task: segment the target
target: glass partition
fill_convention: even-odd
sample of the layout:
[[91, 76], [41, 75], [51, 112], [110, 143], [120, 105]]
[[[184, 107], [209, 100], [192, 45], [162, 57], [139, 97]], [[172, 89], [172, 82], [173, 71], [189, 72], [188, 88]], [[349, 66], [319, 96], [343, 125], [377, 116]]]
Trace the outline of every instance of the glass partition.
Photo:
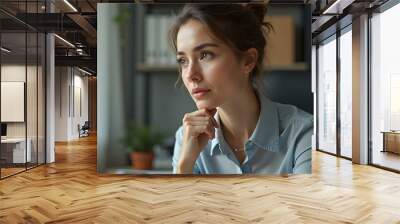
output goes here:
[[398, 27], [398, 21], [400, 21], [400, 4], [399, 4], [379, 14], [375, 14], [371, 20], [372, 38], [372, 52], [371, 56], [372, 62], [371, 85], [371, 124], [372, 149], [371, 162], [376, 165], [400, 171], [400, 84], [400, 64], [398, 61], [398, 52], [400, 52], [400, 30], [393, 27]]
[[46, 89], [45, 81], [45, 77], [46, 53], [45, 49], [46, 41], [44, 33], [38, 33], [38, 62], [37, 67], [38, 71], [37, 78], [37, 103], [38, 101], [37, 110], [37, 132], [38, 130], [37, 137], [37, 161], [39, 165], [45, 163], [45, 105], [45, 92], [46, 94], [45, 87]]
[[1, 120], [3, 128], [1, 143], [2, 170], [1, 169], [2, 178], [26, 170], [26, 162], [30, 162], [31, 152], [26, 139], [27, 128], [26, 121], [26, 85], [27, 69], [26, 62], [27, 58], [26, 37], [26, 32], [16, 32], [4, 33], [1, 34], [2, 55], [1, 60]]
[[327, 152], [336, 154], [336, 97], [337, 93], [336, 86], [336, 79], [337, 75], [336, 70], [336, 36], [333, 36], [326, 41], [320, 44], [318, 48], [318, 111], [318, 149]]
[[[4, 178], [11, 175], [21, 172], [45, 162], [45, 68], [44, 68], [46, 56], [45, 47], [45, 35], [38, 30], [14, 18], [11, 14], [6, 14], [0, 11], [0, 35], [1, 55], [0, 59], [1, 73], [0, 72], [1, 90], [1, 132], [0, 157], [0, 178]], [[11, 2], [1, 2], [0, 6], [9, 9], [11, 8], [16, 10], [16, 16], [24, 16], [23, 12], [34, 13], [44, 12], [44, 5], [45, 1], [19, 1], [18, 4]]]
[[340, 102], [340, 155], [349, 158], [353, 157], [352, 156], [352, 37], [351, 26], [345, 29], [340, 37]]
[[27, 164], [28, 169], [29, 168], [37, 165], [37, 150], [38, 146], [37, 141], [37, 108], [38, 103], [37, 100], [37, 81], [38, 71], [37, 64], [38, 60], [37, 53], [37, 46], [38, 36], [36, 32], [27, 32], [27, 53], [28, 51], [27, 60], [27, 79], [26, 83], [27, 89], [26, 109], [27, 113], [27, 134], [28, 150], [30, 147], [30, 160]]

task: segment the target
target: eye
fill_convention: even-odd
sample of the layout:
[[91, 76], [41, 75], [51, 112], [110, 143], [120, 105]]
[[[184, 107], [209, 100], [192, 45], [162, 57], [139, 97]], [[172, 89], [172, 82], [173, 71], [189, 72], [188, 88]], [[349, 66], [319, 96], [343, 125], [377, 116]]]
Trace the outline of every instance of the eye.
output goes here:
[[177, 58], [177, 60], [176, 60], [179, 66], [181, 66], [187, 63], [185, 58], [181, 57], [182, 58]]
[[202, 51], [204, 52], [201, 52], [200, 58], [201, 60], [204, 59], [211, 59], [215, 56], [214, 55], [212, 52], [206, 51]]

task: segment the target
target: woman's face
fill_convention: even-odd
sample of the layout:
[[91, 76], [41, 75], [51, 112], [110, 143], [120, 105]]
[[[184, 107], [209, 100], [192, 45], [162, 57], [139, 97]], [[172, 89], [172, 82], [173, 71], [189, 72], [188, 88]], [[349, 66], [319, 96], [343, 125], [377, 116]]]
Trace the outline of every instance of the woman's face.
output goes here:
[[215, 37], [208, 28], [199, 21], [191, 19], [181, 26], [177, 35], [177, 60], [182, 72], [182, 79], [185, 86], [199, 109], [212, 109], [218, 107], [235, 99], [242, 89], [249, 85], [248, 78], [248, 74], [243, 63], [239, 61], [230, 47]]

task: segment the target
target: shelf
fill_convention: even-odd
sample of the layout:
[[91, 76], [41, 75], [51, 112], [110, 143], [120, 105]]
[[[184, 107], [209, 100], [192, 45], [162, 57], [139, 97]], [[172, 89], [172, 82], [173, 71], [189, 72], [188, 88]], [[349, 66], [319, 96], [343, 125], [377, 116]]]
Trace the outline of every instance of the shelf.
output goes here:
[[[137, 66], [137, 70], [140, 72], [150, 73], [153, 72], [178, 72], [178, 67], [173, 65], [149, 65], [141, 63], [140, 62]], [[266, 66], [263, 71], [304, 71], [308, 69], [308, 67], [306, 63], [296, 63], [289, 65], [280, 65]]]

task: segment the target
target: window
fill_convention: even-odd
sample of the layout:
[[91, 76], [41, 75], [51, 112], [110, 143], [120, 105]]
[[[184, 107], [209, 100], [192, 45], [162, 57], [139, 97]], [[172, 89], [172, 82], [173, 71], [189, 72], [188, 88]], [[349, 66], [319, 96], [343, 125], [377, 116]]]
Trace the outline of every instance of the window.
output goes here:
[[336, 84], [337, 80], [336, 79], [336, 36], [331, 36], [326, 42], [319, 45], [318, 52], [318, 57], [317, 61], [318, 65], [318, 131], [318, 149], [324, 151], [332, 153], [336, 153]]
[[352, 38], [351, 25], [349, 27], [345, 29], [340, 37], [340, 151], [341, 156], [352, 158]]
[[400, 52], [400, 30], [396, 28], [400, 19], [400, 6], [399, 4], [379, 14], [375, 14], [371, 19], [371, 23], [372, 35], [371, 39], [372, 43], [371, 56], [372, 63], [371, 84], [371, 112], [372, 162], [373, 164], [386, 167], [393, 169], [400, 170], [400, 99], [400, 64], [398, 60], [398, 52]]

